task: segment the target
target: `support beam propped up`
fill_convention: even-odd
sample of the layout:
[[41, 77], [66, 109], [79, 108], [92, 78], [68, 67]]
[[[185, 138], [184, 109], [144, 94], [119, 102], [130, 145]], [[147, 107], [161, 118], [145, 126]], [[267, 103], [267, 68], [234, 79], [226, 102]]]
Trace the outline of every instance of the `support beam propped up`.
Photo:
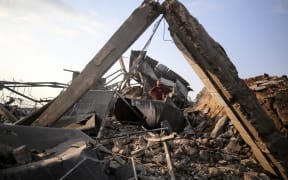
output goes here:
[[145, 2], [131, 14], [128, 18], [114, 34], [104, 46], [90, 62], [86, 66], [77, 78], [73, 80], [71, 84], [64, 93], [60, 94], [50, 106], [41, 115], [34, 123], [34, 125], [39, 126], [48, 126], [59, 119], [64, 112], [70, 107], [96, 82], [101, 78], [104, 74], [119, 58], [137, 39], [149, 26], [159, 15], [161, 11], [160, 9], [160, 5], [154, 1], [150, 2]]
[[254, 94], [238, 76], [238, 73], [235, 67], [228, 57], [223, 48], [215, 41], [211, 38], [202, 26], [194, 17], [190, 15], [186, 8], [176, 0], [166, 0], [163, 5], [165, 18], [169, 25], [170, 31], [176, 45], [184, 55], [186, 59], [198, 75], [215, 100], [225, 107], [227, 113], [232, 122], [243, 138], [252, 149], [256, 157], [264, 169], [275, 175], [280, 175], [287, 180], [288, 172], [288, 142], [286, 138], [282, 137], [275, 127], [272, 121], [261, 107]]

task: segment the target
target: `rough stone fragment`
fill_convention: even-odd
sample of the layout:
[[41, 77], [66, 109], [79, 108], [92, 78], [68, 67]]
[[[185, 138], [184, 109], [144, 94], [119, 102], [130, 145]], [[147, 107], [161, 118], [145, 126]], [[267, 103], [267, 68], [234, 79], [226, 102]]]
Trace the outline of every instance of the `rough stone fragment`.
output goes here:
[[218, 120], [214, 128], [210, 134], [211, 139], [212, 138], [216, 138], [219, 134], [223, 128], [228, 119], [228, 117], [226, 116], [224, 116]]
[[199, 154], [200, 159], [205, 161], [209, 160], [210, 156], [209, 157], [209, 152], [205, 150], [201, 150], [200, 149]]

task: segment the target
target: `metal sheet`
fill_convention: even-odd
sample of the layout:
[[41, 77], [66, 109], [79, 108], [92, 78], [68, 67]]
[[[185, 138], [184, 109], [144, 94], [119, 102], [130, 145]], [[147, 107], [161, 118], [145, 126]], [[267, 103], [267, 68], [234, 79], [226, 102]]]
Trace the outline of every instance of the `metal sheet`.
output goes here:
[[65, 115], [72, 116], [74, 115], [87, 114], [91, 113], [96, 112], [97, 116], [101, 118], [104, 118], [108, 107], [112, 99], [113, 95], [113, 91], [103, 90], [89, 90], [86, 94], [73, 105]]
[[157, 101], [138, 99], [131, 99], [131, 102], [132, 106], [137, 108], [144, 116], [145, 121], [149, 127], [154, 128], [159, 127], [160, 125], [160, 116], [163, 109], [165, 105], [165, 103], [161, 101]]
[[[85, 120], [85, 117], [87, 120], [87, 117], [91, 117], [91, 114], [95, 113], [96, 115], [96, 119], [100, 120], [104, 118], [110, 106], [111, 101], [113, 96], [114, 91], [102, 90], [89, 90], [82, 98], [69, 109], [69, 111], [64, 114], [58, 121], [55, 122], [50, 126], [55, 127], [65, 127], [71, 124], [80, 122], [81, 121]], [[100, 122], [98, 122], [99, 126]]]
[[[131, 99], [125, 98], [127, 103], [123, 102], [119, 97], [115, 105], [114, 112], [115, 116], [119, 121], [136, 122], [143, 124], [143, 120], [145, 121], [145, 125], [149, 128], [157, 128], [161, 126], [161, 121], [167, 120], [171, 126], [172, 130], [178, 132], [182, 131], [186, 124], [183, 113], [178, 109], [174, 107], [168, 102], [151, 100], [135, 99]], [[142, 119], [137, 118], [140, 116]]]

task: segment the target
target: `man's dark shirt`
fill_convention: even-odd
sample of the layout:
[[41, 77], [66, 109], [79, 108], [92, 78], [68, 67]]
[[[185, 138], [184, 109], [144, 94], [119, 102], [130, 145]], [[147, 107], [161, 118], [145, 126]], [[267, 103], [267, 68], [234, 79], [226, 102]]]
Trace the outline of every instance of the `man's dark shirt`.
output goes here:
[[163, 98], [164, 92], [162, 87], [156, 86], [152, 88], [151, 91], [151, 95], [154, 100], [163, 100]]

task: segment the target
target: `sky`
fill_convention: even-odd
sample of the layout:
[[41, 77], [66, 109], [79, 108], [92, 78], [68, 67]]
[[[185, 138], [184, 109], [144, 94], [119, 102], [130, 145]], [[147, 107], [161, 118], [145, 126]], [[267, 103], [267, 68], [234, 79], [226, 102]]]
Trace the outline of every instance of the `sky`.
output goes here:
[[[0, 0], [0, 80], [30, 81], [42, 81], [68, 83], [71, 79], [72, 74], [62, 70], [67, 69], [82, 71], [85, 66], [97, 53], [119, 27], [142, 2], [141, 0], [124, 0], [118, 1], [94, 0]], [[288, 0], [180, 0], [194, 17], [202, 24], [211, 37], [222, 45], [232, 62], [237, 68], [240, 78], [246, 78], [264, 74], [280, 76], [288, 74]], [[147, 55], [164, 64], [185, 78], [194, 90], [191, 94], [193, 98], [204, 86], [171, 40], [166, 21], [162, 21], [147, 51]], [[123, 55], [125, 64], [129, 62], [130, 50], [141, 50], [151, 34], [156, 20]], [[33, 91], [35, 97], [45, 97], [56, 96], [59, 91], [47, 89]]]

